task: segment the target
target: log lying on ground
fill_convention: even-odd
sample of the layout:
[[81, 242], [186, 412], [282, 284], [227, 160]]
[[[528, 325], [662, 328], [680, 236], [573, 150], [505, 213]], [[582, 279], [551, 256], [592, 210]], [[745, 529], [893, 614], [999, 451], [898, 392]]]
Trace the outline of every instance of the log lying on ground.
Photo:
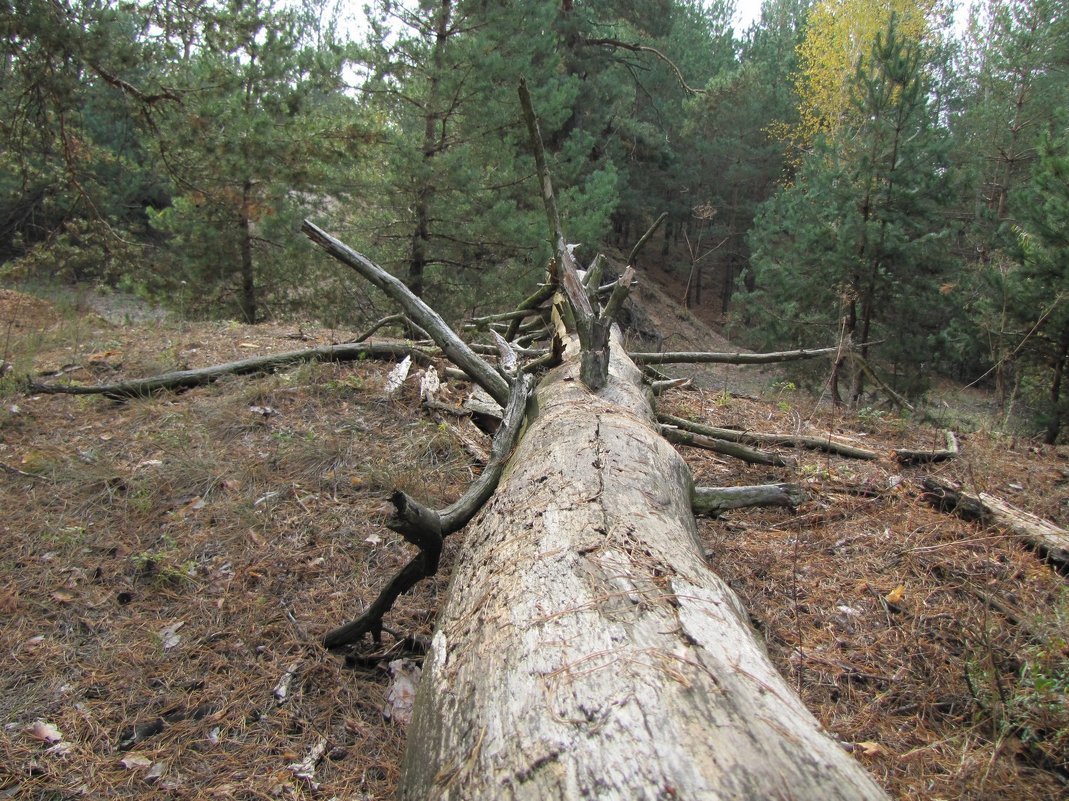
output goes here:
[[661, 423], [673, 426], [694, 433], [732, 442], [756, 444], [766, 444], [813, 449], [851, 458], [866, 460], [877, 460], [880, 454], [829, 437], [752, 432], [708, 426], [665, 414], [658, 414], [658, 419]]
[[770, 662], [734, 592], [706, 567], [690, 508], [690, 474], [682, 459], [659, 434], [638, 372], [613, 337], [608, 382], [596, 395], [582, 385], [573, 339], [564, 365], [550, 372], [537, 388], [527, 429], [493, 498], [470, 525], [425, 664], [403, 765], [400, 797], [407, 800], [736, 798], [885, 799], [885, 793], [819, 725]]
[[945, 429], [944, 433], [946, 449], [924, 450], [895, 449], [894, 453], [896, 460], [904, 466], [910, 466], [918, 464], [927, 464], [940, 462], [956, 458], [959, 454], [959, 448], [957, 440], [953, 432]]
[[103, 385], [43, 384], [31, 382], [27, 384], [27, 392], [46, 394], [68, 394], [87, 395], [98, 394], [116, 400], [145, 397], [160, 391], [181, 391], [211, 383], [224, 375], [246, 375], [268, 372], [283, 367], [306, 362], [334, 362], [353, 361], [365, 358], [386, 358], [399, 360], [409, 355], [417, 363], [430, 364], [430, 355], [420, 349], [400, 343], [349, 343], [288, 352], [252, 358], [203, 368], [171, 372], [150, 377]]
[[941, 510], [955, 513], [964, 518], [1003, 528], [1013, 533], [1063, 573], [1069, 571], [1069, 532], [1040, 517], [1018, 508], [999, 498], [984, 492], [973, 494], [962, 491], [960, 487], [945, 480], [929, 476], [923, 479], [924, 498]]
[[813, 358], [837, 353], [838, 347], [830, 348], [762, 353], [745, 353], [741, 352], [729, 353], [705, 352], [640, 352], [628, 353], [633, 362], [638, 365], [692, 363], [759, 364], [767, 364]]
[[807, 496], [803, 488], [797, 484], [779, 483], [774, 484], [733, 487], [695, 487], [692, 494], [692, 508], [695, 515], [702, 516], [715, 517], [728, 510], [758, 506], [777, 506], [793, 508], [807, 501]]
[[794, 465], [794, 460], [783, 457], [777, 454], [752, 448], [738, 443], [698, 434], [668, 425], [662, 425], [660, 429], [663, 436], [669, 441], [674, 443], [707, 450], [736, 458], [751, 464], [756, 464], [781, 467]]

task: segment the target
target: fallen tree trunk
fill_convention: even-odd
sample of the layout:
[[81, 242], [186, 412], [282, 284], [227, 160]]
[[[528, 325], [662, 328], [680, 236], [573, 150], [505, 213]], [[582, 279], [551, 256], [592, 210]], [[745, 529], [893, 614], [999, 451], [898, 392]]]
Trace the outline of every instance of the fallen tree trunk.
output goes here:
[[430, 355], [412, 346], [399, 343], [347, 343], [257, 357], [202, 368], [165, 373], [151, 377], [101, 385], [43, 384], [28, 382], [26, 390], [33, 393], [50, 394], [103, 395], [115, 401], [147, 396], [160, 391], [181, 391], [211, 383], [223, 376], [256, 374], [299, 363], [331, 361], [335, 362], [354, 361], [363, 358], [390, 358], [400, 360], [409, 355], [418, 363], [430, 364]]
[[573, 340], [566, 363], [544, 377], [530, 406], [530, 421], [494, 497], [471, 524], [424, 667], [402, 771], [401, 799], [690, 799], [739, 798], [884, 799], [884, 792], [819, 725], [770, 662], [734, 592], [706, 567], [690, 509], [690, 471], [659, 433], [638, 371], [613, 341], [608, 383], [596, 395], [583, 386]]
[[692, 494], [692, 507], [694, 515], [716, 517], [725, 511], [756, 506], [769, 506], [796, 507], [807, 499], [804, 489], [796, 484], [781, 483], [736, 487], [695, 487]]
[[[470, 524], [427, 655], [410, 725], [399, 795], [408, 801], [443, 799], [762, 799], [788, 796], [824, 800], [888, 798], [867, 773], [826, 733], [772, 665], [736, 595], [705, 563], [691, 508], [692, 478], [683, 460], [661, 435], [640, 370], [626, 356], [611, 314], [623, 300], [631, 279], [627, 269], [603, 310], [587, 295], [568, 252], [529, 95], [521, 82], [521, 99], [531, 135], [562, 287], [552, 311], [563, 363], [543, 377], [527, 408], [527, 425], [493, 496]], [[377, 275], [379, 268], [306, 222], [305, 231], [334, 255], [366, 274]], [[461, 365], [499, 403], [504, 403], [499, 387], [474, 362]], [[401, 306], [437, 340], [453, 333], [420, 315], [409, 298]], [[466, 347], [450, 349], [467, 359], [475, 356]]]
[[818, 450], [851, 458], [866, 460], [876, 460], [880, 456], [875, 452], [827, 437], [742, 431], [704, 425], [666, 414], [658, 414], [658, 421], [694, 433], [732, 442], [759, 444], [769, 444]]
[[1062, 572], [1069, 572], [1069, 532], [1040, 517], [1018, 508], [995, 496], [982, 492], [975, 494], [965, 492], [950, 482], [929, 476], [922, 480], [925, 499], [941, 510], [954, 513], [964, 518], [1003, 528], [1014, 534]]
[[802, 360], [837, 353], [838, 347], [763, 353], [746, 353], [740, 352], [728, 353], [706, 352], [642, 352], [628, 353], [633, 362], [639, 365], [685, 363], [765, 364]]
[[924, 464], [935, 463], [952, 459], [957, 457], [959, 453], [959, 447], [954, 433], [950, 429], [943, 431], [946, 445], [945, 449], [923, 450], [895, 449], [894, 453], [896, 460], [904, 466], [910, 466], [918, 464]]

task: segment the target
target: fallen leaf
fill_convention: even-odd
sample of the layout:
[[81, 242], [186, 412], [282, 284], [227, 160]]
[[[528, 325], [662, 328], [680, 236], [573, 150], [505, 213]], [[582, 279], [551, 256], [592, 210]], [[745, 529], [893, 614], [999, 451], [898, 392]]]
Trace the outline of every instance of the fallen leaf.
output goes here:
[[59, 742], [63, 739], [62, 735], [58, 728], [53, 724], [38, 720], [26, 727], [24, 731], [33, 738], [44, 742], [53, 743]]
[[856, 747], [861, 749], [862, 753], [866, 756], [874, 756], [885, 753], [886, 749], [880, 744], [874, 741], [864, 741], [856, 743]]
[[119, 764], [127, 769], [135, 769], [146, 768], [152, 765], [152, 760], [140, 754], [131, 754], [120, 760]]
[[364, 541], [372, 546], [376, 546], [382, 543], [382, 539], [379, 535], [375, 534], [370, 534]]
[[905, 591], [904, 585], [900, 584], [895, 588], [884, 596], [884, 600], [889, 604], [898, 605], [903, 600]]
[[62, 757], [68, 755], [73, 749], [73, 744], [67, 741], [60, 741], [50, 746], [45, 752], [48, 756]]
[[170, 649], [175, 647], [181, 642], [181, 636], [176, 633], [185, 624], [184, 620], [179, 622], [166, 626], [158, 632], [158, 636], [164, 649]]

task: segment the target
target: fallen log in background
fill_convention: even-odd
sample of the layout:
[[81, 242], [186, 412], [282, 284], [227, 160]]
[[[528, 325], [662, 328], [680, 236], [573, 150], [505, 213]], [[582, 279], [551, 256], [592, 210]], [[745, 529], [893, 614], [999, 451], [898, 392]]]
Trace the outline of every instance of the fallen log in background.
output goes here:
[[658, 414], [658, 420], [665, 424], [694, 433], [731, 442], [757, 444], [769, 444], [818, 450], [846, 457], [867, 460], [877, 460], [880, 454], [825, 436], [798, 435], [742, 431], [705, 425], [667, 414]]
[[761, 353], [746, 353], [742, 352], [726, 353], [704, 352], [634, 352], [629, 354], [633, 362], [639, 365], [694, 363], [749, 364], [766, 364], [807, 359], [834, 354], [839, 350], [836, 346], [829, 348]]
[[470, 525], [424, 667], [402, 772], [400, 797], [409, 801], [432, 799], [694, 799], [737, 798], [886, 799], [870, 777], [820, 726], [771, 664], [734, 592], [706, 567], [691, 511], [689, 469], [658, 432], [637, 369], [620, 354], [611, 358], [609, 383], [595, 395], [582, 386], [575, 354], [542, 381], [531, 404], [531, 419], [494, 497]]
[[247, 375], [267, 372], [283, 367], [306, 362], [334, 362], [353, 361], [364, 358], [388, 358], [400, 360], [409, 355], [417, 363], [430, 364], [430, 355], [410, 345], [399, 343], [347, 343], [268, 355], [201, 368], [171, 372], [145, 378], [100, 385], [44, 384], [30, 382], [25, 386], [28, 392], [47, 394], [103, 395], [116, 401], [148, 396], [158, 391], [181, 391], [211, 383], [225, 375]]
[[893, 453], [898, 462], [904, 466], [908, 466], [941, 462], [955, 458], [959, 455], [959, 447], [956, 437], [952, 431], [944, 430], [944, 437], [946, 445], [945, 449], [925, 450], [897, 449]]
[[1004, 528], [1016, 535], [1062, 572], [1069, 572], [1069, 532], [1042, 518], [1018, 508], [999, 498], [984, 492], [976, 494], [967, 493], [948, 481], [929, 476], [923, 479], [924, 498], [941, 510], [954, 513], [964, 518]]
[[661, 425], [660, 429], [661, 433], [668, 441], [687, 446], [699, 448], [734, 457], [750, 464], [755, 464], [784, 467], [794, 465], [794, 460], [783, 457], [777, 454], [748, 447], [739, 443], [695, 433], [668, 425]]

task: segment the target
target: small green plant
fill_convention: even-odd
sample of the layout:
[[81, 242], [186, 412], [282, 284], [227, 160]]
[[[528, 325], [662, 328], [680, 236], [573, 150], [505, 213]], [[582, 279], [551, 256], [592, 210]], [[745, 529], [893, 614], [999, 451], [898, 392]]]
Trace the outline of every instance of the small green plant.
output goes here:
[[192, 581], [197, 569], [196, 561], [190, 559], [178, 561], [179, 552], [176, 541], [166, 533], [160, 539], [155, 548], [145, 550], [133, 555], [131, 561], [140, 575], [160, 584], [180, 584]]
[[886, 415], [885, 411], [868, 407], [863, 407], [857, 410], [858, 419], [866, 426], [873, 426], [883, 421]]
[[1069, 751], [1069, 634], [1069, 589], [1051, 610], [1035, 621], [1033, 632], [1041, 636], [1014, 654], [1015, 673], [999, 671], [1000, 660], [996, 659], [989, 643], [982, 643], [966, 663], [965, 678], [978, 708], [977, 719], [986, 720], [996, 738], [1016, 737], [1028, 748], [1056, 763]]
[[714, 404], [719, 408], [726, 408], [732, 403], [732, 395], [725, 389], [721, 391], [714, 401]]
[[791, 394], [796, 392], [798, 388], [794, 381], [785, 380], [772, 383], [772, 389], [776, 397], [777, 406], [780, 411], [786, 413], [791, 411], [791, 405], [788, 399]]

